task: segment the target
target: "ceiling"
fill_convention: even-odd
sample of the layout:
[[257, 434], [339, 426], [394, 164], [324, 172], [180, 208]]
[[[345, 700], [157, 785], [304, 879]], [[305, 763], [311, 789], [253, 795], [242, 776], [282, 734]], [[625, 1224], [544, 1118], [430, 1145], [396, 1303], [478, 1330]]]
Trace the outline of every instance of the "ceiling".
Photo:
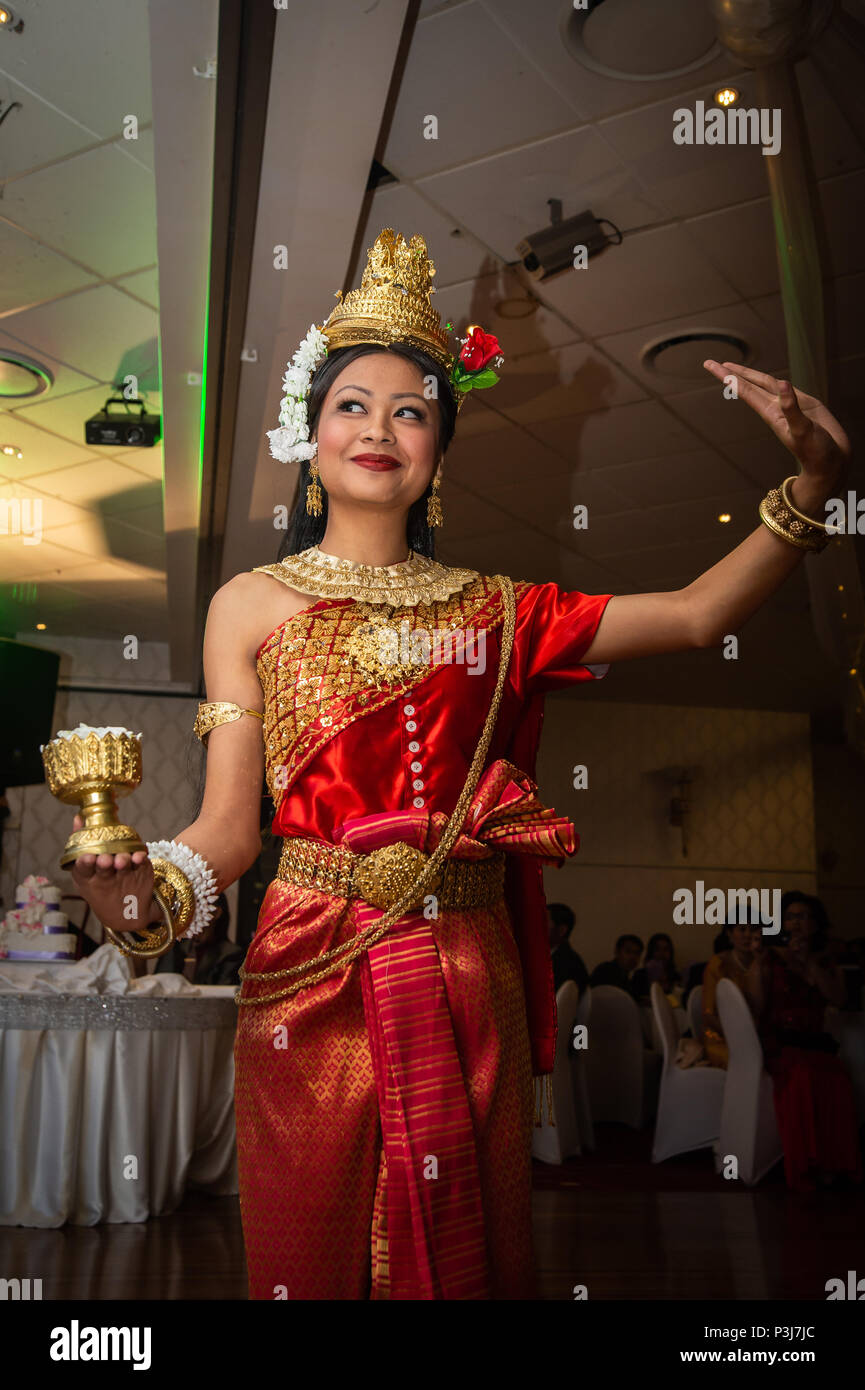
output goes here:
[[[241, 371], [222, 578], [276, 557], [273, 505], [290, 499], [295, 471], [270, 459], [263, 432], [276, 423], [282, 369], [312, 318], [321, 321], [345, 270], [360, 218], [364, 249], [384, 226], [425, 235], [437, 268], [435, 307], [460, 330], [472, 321], [499, 335], [506, 361], [496, 390], [469, 398], [446, 460], [440, 559], [589, 592], [620, 593], [681, 588], [754, 529], [758, 501], [789, 470], [789, 457], [758, 418], [687, 359], [666, 374], [643, 365], [645, 347], [685, 329], [744, 338], [752, 365], [783, 374], [786, 345], [764, 159], [758, 148], [674, 144], [671, 114], [730, 82], [754, 106], [754, 77], [715, 45], [708, 0], [606, 0], [585, 26], [590, 67], [571, 54], [560, 31], [574, 7], [559, 0], [423, 0], [397, 91], [388, 90], [406, 6], [386, 0], [366, 18], [344, 2], [314, 6], [306, 42], [278, 20], [245, 335], [257, 357]], [[176, 254], [206, 265], [206, 238], [180, 249], [157, 230], [159, 168], [154, 166], [150, 41], [154, 20], [136, 0], [84, 0], [72, 26], [57, 24], [57, 2], [29, 0], [23, 35], [0, 34], [0, 103], [21, 102], [0, 124], [0, 245], [7, 273], [0, 281], [0, 342], [44, 363], [56, 378], [48, 394], [4, 413], [1, 441], [22, 449], [22, 460], [0, 456], [1, 497], [42, 499], [44, 537], [37, 546], [0, 534], [3, 631], [108, 636], [133, 629], [143, 638], [168, 640], [172, 608], [206, 601], [187, 583], [166, 586], [166, 536], [189, 526], [163, 512], [163, 468], [172, 477], [171, 432], [165, 448], [105, 452], [83, 444], [83, 421], [101, 405], [111, 383], [134, 371], [158, 412], [160, 336], [163, 382], [184, 380], [191, 361], [168, 360], [158, 298]], [[710, 651], [619, 665], [592, 698], [812, 709], [837, 704], [838, 675], [814, 638], [804, 566], [743, 630], [738, 663]], [[817, 182], [822, 222], [831, 405], [856, 441], [864, 441], [862, 323], [865, 313], [865, 151], [810, 60], [796, 64]], [[539, 284], [516, 269], [518, 240], [548, 224], [548, 199], [560, 198], [565, 218], [589, 209], [622, 229], [624, 239], [578, 269]], [[282, 277], [276, 294], [264, 251], [280, 241], [304, 274]], [[394, 178], [364, 195], [373, 153]], [[341, 104], [316, 101], [328, 73]], [[121, 138], [126, 114], [138, 115], [138, 140]], [[588, 530], [573, 530], [573, 507], [589, 507]], [[602, 75], [597, 65], [639, 73], [641, 81]], [[427, 116], [437, 116], [437, 139], [423, 138]], [[651, 80], [652, 73], [688, 67], [680, 76]], [[214, 86], [188, 74], [190, 89]], [[201, 403], [190, 386], [190, 419]], [[849, 483], [865, 492], [861, 470]], [[293, 196], [306, 176], [308, 197]]]

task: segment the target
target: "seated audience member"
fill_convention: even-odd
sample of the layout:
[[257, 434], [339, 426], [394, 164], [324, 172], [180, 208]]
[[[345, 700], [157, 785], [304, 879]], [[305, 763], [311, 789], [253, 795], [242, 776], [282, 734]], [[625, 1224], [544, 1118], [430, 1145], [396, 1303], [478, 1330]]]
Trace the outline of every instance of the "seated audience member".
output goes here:
[[157, 960], [156, 972], [184, 974], [193, 984], [210, 985], [239, 985], [239, 970], [243, 963], [245, 951], [241, 945], [228, 939], [230, 922], [227, 899], [224, 893], [216, 899], [216, 912], [200, 934], [177, 941], [172, 948]]
[[747, 920], [727, 925], [726, 929], [732, 944], [715, 953], [706, 966], [702, 982], [702, 1028], [700, 1037], [706, 1057], [712, 1066], [727, 1069], [729, 1054], [716, 1006], [716, 993], [718, 982], [723, 978], [731, 980], [748, 999], [747, 980], [749, 971], [762, 947], [763, 941], [761, 925], [750, 925]]
[[766, 1067], [774, 1081], [774, 1101], [788, 1187], [805, 1193], [842, 1176], [861, 1183], [862, 1168], [852, 1087], [848, 1073], [836, 1055], [839, 1043], [823, 1029], [826, 1004], [844, 1005], [844, 986], [839, 970], [825, 956], [825, 938], [819, 932], [815, 913], [800, 911], [802, 895], [794, 893], [782, 897], [783, 932], [780, 946], [759, 952], [747, 982], [758, 1023]]
[[575, 913], [566, 905], [559, 902], [547, 905], [549, 937], [553, 969], [554, 985], [556, 992], [566, 980], [574, 980], [582, 997], [588, 983], [588, 971], [580, 955], [573, 950], [569, 941], [569, 935], [575, 924]]
[[[702, 983], [708, 961], [691, 963], [687, 968], [683, 985], [682, 1006], [686, 1007], [689, 994]], [[715, 938], [713, 944], [713, 954], [717, 955], [724, 951], [731, 949], [731, 941], [729, 935], [729, 929], [726, 925], [721, 932]]]
[[670, 995], [674, 987], [679, 984], [681, 978], [676, 969], [672, 939], [665, 933], [656, 933], [650, 938], [646, 950], [644, 965], [636, 971], [631, 981], [631, 990], [640, 1003], [649, 1001], [651, 984], [656, 982], [660, 984], [665, 994]]
[[632, 993], [631, 977], [638, 964], [643, 948], [643, 941], [635, 934], [624, 934], [616, 941], [614, 959], [600, 964], [592, 972], [589, 983], [593, 987], [604, 985], [611, 985]]

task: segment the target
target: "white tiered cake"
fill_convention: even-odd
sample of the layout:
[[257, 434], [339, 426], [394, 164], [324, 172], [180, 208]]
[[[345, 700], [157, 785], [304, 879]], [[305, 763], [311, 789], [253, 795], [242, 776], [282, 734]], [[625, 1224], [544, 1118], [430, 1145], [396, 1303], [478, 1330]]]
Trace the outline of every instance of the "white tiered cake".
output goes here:
[[68, 917], [60, 909], [60, 890], [43, 876], [30, 875], [16, 889], [16, 907], [7, 913], [0, 928], [0, 956], [12, 960], [26, 960], [46, 963], [60, 961], [75, 961], [77, 952], [77, 935], [68, 931]]

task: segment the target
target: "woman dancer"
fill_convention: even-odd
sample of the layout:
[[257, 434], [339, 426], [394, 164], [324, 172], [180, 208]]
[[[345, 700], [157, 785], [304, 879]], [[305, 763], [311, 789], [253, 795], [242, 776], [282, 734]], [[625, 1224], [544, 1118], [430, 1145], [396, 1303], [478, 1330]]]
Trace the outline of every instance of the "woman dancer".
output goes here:
[[[312, 329], [287, 370], [280, 428], [270, 433], [275, 458], [301, 462], [299, 504], [281, 561], [232, 578], [212, 599], [203, 648], [207, 695], [196, 728], [210, 742], [202, 813], [174, 839], [147, 846], [151, 854], [78, 859], [73, 877], [103, 923], [128, 933], [157, 920], [151, 859], [169, 859], [193, 889], [195, 914], [169, 903], [179, 930], [195, 929], [209, 912], [209, 895], [234, 881], [257, 858], [262, 773], [277, 807], [274, 830], [286, 838], [278, 876], [269, 887], [243, 973], [235, 1055], [239, 1185], [252, 1298], [522, 1299], [534, 1297], [530, 1215], [531, 1078], [551, 1072], [555, 1040], [555, 1011], [542, 887], [542, 866], [576, 852], [575, 828], [538, 800], [533, 777], [544, 693], [595, 678], [614, 660], [714, 646], [741, 627], [827, 534], [816, 518], [837, 488], [850, 447], [843, 431], [822, 403], [761, 372], [708, 361], [706, 369], [720, 381], [735, 371], [739, 393], [797, 458], [802, 471], [761, 503], [761, 524], [725, 558], [679, 592], [592, 596], [436, 563], [431, 528], [440, 523], [438, 484], [459, 405], [468, 389], [494, 385], [499, 344], [472, 325], [456, 359], [430, 299], [432, 268], [421, 236], [407, 242], [387, 229], [371, 248], [361, 286], [338, 303], [321, 330]], [[142, 906], [138, 919], [123, 916], [129, 895]]]

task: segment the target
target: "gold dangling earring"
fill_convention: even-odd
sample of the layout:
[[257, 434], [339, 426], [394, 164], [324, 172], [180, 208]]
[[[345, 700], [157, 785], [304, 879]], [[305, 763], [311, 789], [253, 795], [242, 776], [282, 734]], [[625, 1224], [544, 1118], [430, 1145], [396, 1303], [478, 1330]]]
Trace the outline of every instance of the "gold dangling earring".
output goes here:
[[443, 523], [443, 516], [439, 494], [440, 476], [438, 471], [433, 480], [432, 489], [427, 506], [427, 523], [430, 528], [442, 527]]
[[319, 484], [319, 476], [317, 457], [314, 455], [310, 462], [310, 481], [307, 486], [306, 493], [306, 513], [311, 516], [320, 516], [322, 512], [322, 493]]

